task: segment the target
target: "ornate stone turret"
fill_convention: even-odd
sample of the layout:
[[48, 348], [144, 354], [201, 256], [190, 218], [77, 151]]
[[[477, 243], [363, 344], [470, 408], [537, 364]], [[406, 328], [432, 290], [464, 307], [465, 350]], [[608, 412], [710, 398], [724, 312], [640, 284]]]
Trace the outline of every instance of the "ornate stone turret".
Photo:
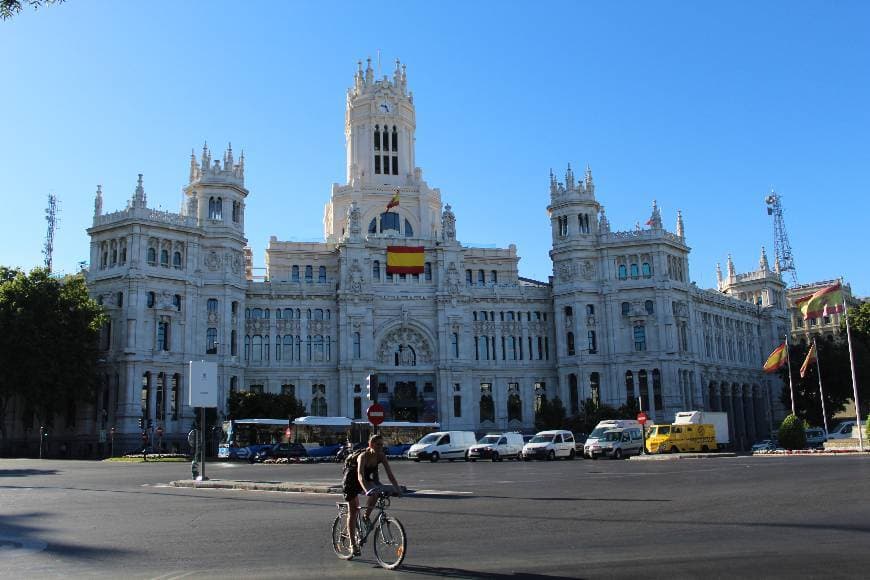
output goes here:
[[653, 199], [653, 204], [652, 211], [650, 219], [645, 224], [654, 229], [662, 229], [662, 223], [660, 211], [657, 205], [657, 201]]
[[102, 196], [101, 185], [97, 185], [97, 188], [94, 205], [94, 217], [99, 217], [102, 213], [103, 200]]
[[761, 255], [759, 261], [759, 270], [763, 272], [769, 271], [769, 265], [764, 246], [762, 246], [761, 251]]
[[604, 205], [600, 207], [599, 226], [599, 233], [604, 234], [610, 233], [610, 226], [608, 218], [606, 217]]
[[143, 174], [138, 174], [138, 179], [137, 186], [132, 197], [132, 198], [128, 204], [128, 208], [147, 208], [147, 198], [143, 184]]
[[729, 253], [727, 263], [727, 269], [728, 273], [729, 281], [733, 281], [736, 276], [735, 266], [734, 265], [731, 254]]
[[723, 283], [723, 277], [720, 263], [717, 263], [716, 267], [717, 287], [717, 288], [721, 290]]
[[594, 197], [594, 185], [591, 168], [587, 163], [585, 174], [585, 188], [587, 192], [590, 196]]
[[676, 235], [681, 239], [685, 237], [684, 226], [682, 215], [680, 210], [678, 210], [677, 215], [676, 231]]
[[235, 184], [244, 187], [244, 151], [238, 163], [234, 159], [231, 145], [230, 143], [221, 160], [212, 160], [212, 156], [206, 142], [203, 147], [201, 158], [198, 166], [192, 151], [190, 163], [189, 183], [193, 184], [201, 182], [214, 182]]

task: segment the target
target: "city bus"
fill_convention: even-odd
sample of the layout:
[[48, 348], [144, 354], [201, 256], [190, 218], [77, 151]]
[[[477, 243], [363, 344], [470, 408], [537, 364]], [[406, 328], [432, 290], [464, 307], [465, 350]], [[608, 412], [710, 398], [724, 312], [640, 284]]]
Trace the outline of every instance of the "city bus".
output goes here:
[[262, 449], [278, 443], [287, 442], [287, 431], [290, 427], [289, 419], [257, 419], [239, 419], [223, 422], [221, 441], [218, 448], [218, 458], [250, 460]]
[[340, 447], [353, 438], [354, 423], [347, 417], [304, 416], [293, 420], [293, 441], [302, 444], [306, 449], [308, 455], [314, 457], [335, 455]]
[[[427, 434], [439, 431], [441, 425], [436, 422], [385, 421], [378, 426], [377, 432], [383, 436], [386, 455], [403, 455], [411, 446]], [[355, 421], [356, 431], [360, 434], [360, 438], [352, 441], [364, 443], [374, 431], [373, 427], [368, 421]]]

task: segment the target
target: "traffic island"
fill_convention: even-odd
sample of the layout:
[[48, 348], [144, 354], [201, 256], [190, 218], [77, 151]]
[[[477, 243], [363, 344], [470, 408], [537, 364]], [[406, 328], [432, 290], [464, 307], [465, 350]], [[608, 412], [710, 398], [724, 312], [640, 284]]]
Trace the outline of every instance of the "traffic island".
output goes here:
[[264, 482], [229, 480], [204, 480], [200, 481], [188, 479], [171, 481], [170, 485], [174, 487], [184, 487], [202, 489], [223, 489], [240, 490], [309, 493], [342, 494], [341, 485], [330, 486], [291, 482]]

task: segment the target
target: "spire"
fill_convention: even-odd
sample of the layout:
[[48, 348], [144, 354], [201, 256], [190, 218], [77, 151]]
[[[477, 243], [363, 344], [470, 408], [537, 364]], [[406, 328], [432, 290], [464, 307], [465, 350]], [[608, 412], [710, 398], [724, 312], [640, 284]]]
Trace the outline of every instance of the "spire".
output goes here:
[[591, 168], [587, 162], [585, 173], [585, 188], [588, 194], [594, 197], [594, 186]]
[[557, 192], [557, 182], [554, 174], [552, 168], [550, 170], [550, 191], [551, 195], [555, 195]]
[[201, 169], [200, 169], [202, 173], [206, 172], [209, 168], [211, 163], [210, 162], [210, 154], [208, 149], [207, 142], [204, 142], [201, 159]]
[[132, 200], [131, 204], [133, 208], [143, 208], [147, 207], [147, 197], [144, 190], [143, 181], [143, 174], [138, 174], [138, 179], [137, 184]]
[[781, 274], [782, 271], [780, 261], [778, 256], [776, 257], [775, 258], [775, 264], [774, 266], [775, 270], [774, 270], [777, 274]]
[[728, 257], [727, 263], [727, 267], [728, 275], [729, 279], [736, 277], [736, 274], [734, 265], [731, 254], [729, 254]]
[[676, 235], [680, 238], [685, 238], [684, 225], [682, 215], [680, 210], [678, 210], [677, 215], [676, 231]]
[[226, 151], [225, 156], [224, 171], [228, 171], [232, 170], [234, 165], [234, 161], [231, 142], [228, 145], [227, 153]]
[[610, 233], [610, 228], [609, 221], [605, 214], [605, 210], [604, 206], [600, 206], [599, 227], [599, 232], [603, 234]]
[[239, 178], [244, 179], [245, 163], [245, 157], [244, 150], [242, 150], [240, 158], [238, 173]]
[[101, 215], [102, 213], [103, 198], [102, 197], [101, 185], [98, 184], [95, 197], [94, 210], [94, 216], [97, 217]]
[[647, 225], [654, 229], [661, 229], [662, 227], [661, 216], [660, 211], [657, 205], [657, 201], [653, 199], [653, 206], [651, 216], [645, 225]]
[[566, 189], [570, 191], [575, 188], [575, 184], [574, 175], [569, 162], [568, 164], [565, 177], [565, 181]]
[[764, 246], [761, 246], [761, 254], [759, 262], [759, 270], [763, 272], [769, 271], [769, 265]]
[[372, 85], [374, 78], [374, 72], [371, 66], [371, 59], [370, 56], [367, 60], [367, 67], [365, 71], [365, 83], [368, 85]]
[[723, 281], [723, 277], [720, 263], [717, 263], [716, 267], [717, 285], [717, 286], [721, 286]]
[[194, 149], [191, 149], [190, 164], [189, 179], [189, 183], [192, 183], [197, 177], [197, 169], [198, 169], [196, 160], [195, 155]]

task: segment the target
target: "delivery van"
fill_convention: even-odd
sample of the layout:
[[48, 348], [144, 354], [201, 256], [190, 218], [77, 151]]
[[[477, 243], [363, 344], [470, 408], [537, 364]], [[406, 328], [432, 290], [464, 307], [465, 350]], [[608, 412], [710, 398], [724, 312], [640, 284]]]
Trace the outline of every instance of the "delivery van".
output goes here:
[[717, 450], [715, 426], [711, 424], [673, 424], [669, 425], [652, 425], [649, 430], [646, 441], [648, 453], [708, 452]]
[[469, 450], [468, 459], [473, 462], [479, 459], [489, 459], [493, 461], [500, 461], [504, 459], [519, 459], [524, 443], [522, 434], [515, 432], [503, 433], [488, 434], [483, 437], [474, 445]]
[[574, 436], [571, 431], [561, 430], [540, 431], [527, 443], [523, 446], [522, 456], [523, 460], [540, 459], [552, 460], [562, 457], [568, 459], [574, 459], [576, 453], [575, 448]]
[[593, 459], [597, 459], [599, 456], [620, 459], [642, 454], [643, 450], [643, 435], [640, 427], [631, 427], [629, 428], [622, 428], [612, 429], [605, 432], [603, 437], [598, 438], [597, 441], [590, 446], [590, 454]]
[[418, 461], [427, 459], [434, 463], [443, 458], [452, 461], [459, 459], [466, 459], [469, 448], [477, 442], [475, 433], [471, 431], [448, 431], [446, 432], [436, 432], [426, 435], [410, 448], [408, 452], [408, 458]]
[[622, 419], [600, 421], [587, 438], [583, 448], [583, 455], [588, 458], [593, 458], [593, 450], [596, 446], [599, 439], [603, 437], [606, 432], [613, 429], [635, 428], [640, 429], [641, 425], [636, 420]]

